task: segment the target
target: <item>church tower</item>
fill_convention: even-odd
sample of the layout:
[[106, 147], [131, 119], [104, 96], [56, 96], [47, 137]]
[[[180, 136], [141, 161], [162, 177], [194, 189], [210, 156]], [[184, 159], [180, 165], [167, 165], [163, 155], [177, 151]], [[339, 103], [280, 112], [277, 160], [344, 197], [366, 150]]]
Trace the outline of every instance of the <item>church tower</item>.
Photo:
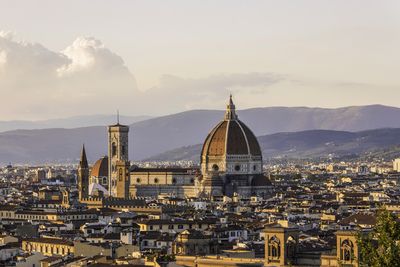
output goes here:
[[128, 139], [129, 127], [119, 123], [119, 114], [118, 117], [117, 124], [108, 126], [108, 154], [109, 176], [108, 174], [109, 180], [109, 192], [110, 196], [117, 197], [117, 190], [118, 174], [117, 163], [121, 161], [128, 163], [129, 159], [128, 152]]
[[89, 168], [88, 164], [85, 150], [85, 146], [83, 145], [79, 164], [78, 169], [78, 187], [79, 201], [83, 198], [87, 198], [89, 195]]

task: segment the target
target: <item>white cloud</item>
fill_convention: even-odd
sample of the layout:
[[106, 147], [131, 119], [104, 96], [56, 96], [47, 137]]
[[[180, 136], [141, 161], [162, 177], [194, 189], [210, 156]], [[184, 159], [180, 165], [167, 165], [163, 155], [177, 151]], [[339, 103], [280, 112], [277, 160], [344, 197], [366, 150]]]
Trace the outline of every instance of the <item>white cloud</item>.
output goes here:
[[64, 65], [57, 70], [61, 77], [81, 72], [87, 72], [94, 71], [99, 72], [120, 71], [125, 72], [129, 70], [124, 65], [122, 58], [105, 47], [103, 43], [96, 39], [91, 37], [86, 38], [80, 37], [74, 41], [72, 45], [66, 48], [62, 53], [64, 55], [70, 60], [69, 64]]
[[80, 37], [64, 50], [60, 52], [54, 52], [39, 44], [16, 40], [12, 33], [0, 32], [0, 92], [6, 94], [13, 104], [0, 106], [1, 113], [10, 116], [18, 114], [30, 118], [52, 115], [63, 116], [74, 114], [70, 109], [75, 109], [79, 113], [105, 113], [127, 104], [137, 91], [135, 78], [125, 65], [121, 57], [109, 50], [102, 42], [91, 37]]
[[135, 79], [120, 56], [108, 49], [101, 41], [91, 37], [79, 37], [70, 45], [60, 52], [53, 51], [40, 44], [17, 40], [13, 33], [0, 32], [0, 91], [7, 96], [10, 101], [0, 106], [1, 121], [7, 118], [24, 118], [28, 119], [37, 118], [60, 117], [83, 114], [111, 113], [118, 109], [130, 114], [161, 114], [195, 108], [214, 108], [218, 105], [223, 108], [229, 93], [251, 95], [255, 93], [264, 93], [267, 88], [287, 78], [273, 73], [241, 73], [221, 74], [200, 78], [183, 78], [172, 75], [163, 75], [160, 79], [158, 85], [145, 91], [137, 90]]

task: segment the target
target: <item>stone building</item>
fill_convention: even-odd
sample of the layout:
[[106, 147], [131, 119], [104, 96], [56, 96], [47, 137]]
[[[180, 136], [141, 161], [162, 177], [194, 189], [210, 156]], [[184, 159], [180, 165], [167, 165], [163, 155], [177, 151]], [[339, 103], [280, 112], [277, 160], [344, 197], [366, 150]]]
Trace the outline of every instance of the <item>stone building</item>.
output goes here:
[[271, 189], [271, 184], [263, 172], [263, 168], [262, 153], [256, 137], [246, 125], [238, 119], [232, 99], [230, 96], [224, 119], [213, 128], [205, 140], [200, 157], [201, 157], [201, 169], [170, 168], [162, 169], [136, 168], [131, 168], [130, 181], [130, 196], [145, 196], [156, 197], [160, 194], [172, 195], [177, 197], [218, 196], [233, 196], [234, 194], [246, 197], [254, 195], [267, 195]]
[[281, 266], [292, 265], [296, 263], [298, 250], [298, 240], [299, 230], [297, 226], [285, 221], [286, 222], [276, 223], [269, 225], [265, 228], [265, 257], [266, 261], [265, 266]]
[[204, 235], [201, 231], [191, 229], [187, 229], [179, 233], [176, 237], [173, 244], [173, 254], [178, 255], [190, 255], [188, 256], [202, 255], [215, 254], [217, 250], [217, 246], [212, 241], [211, 236]]
[[227, 106], [224, 119], [214, 127], [214, 128], [208, 135], [203, 145], [201, 156], [201, 175], [199, 178], [199, 192], [209, 196], [224, 195], [232, 197], [235, 193], [241, 196], [249, 197], [253, 195], [267, 195], [270, 190], [270, 183], [263, 173], [263, 168], [262, 153], [257, 139], [250, 129], [241, 121], [238, 118], [231, 96]]
[[195, 168], [141, 168], [132, 166], [130, 173], [130, 181], [129, 194], [133, 197], [156, 197], [159, 195], [168, 195], [182, 197], [193, 197], [197, 196], [196, 185], [196, 180], [200, 171]]
[[[90, 194], [86, 193], [86, 185], [80, 185], [80, 192], [86, 199], [91, 196], [101, 197], [106, 196], [117, 198], [153, 197], [157, 198], [160, 194], [179, 197], [206, 197], [239, 195], [244, 197], [268, 195], [272, 188], [270, 182], [263, 172], [262, 152], [256, 137], [252, 132], [243, 122], [239, 120], [231, 97], [230, 96], [224, 118], [208, 135], [205, 140], [200, 157], [201, 161], [201, 168], [141, 168], [130, 165], [128, 154], [128, 139], [129, 127], [118, 123], [108, 127], [108, 157], [103, 158], [96, 162], [92, 169], [91, 179]], [[80, 165], [78, 175], [87, 175], [86, 165]], [[105, 183], [105, 174], [108, 166], [108, 184]], [[79, 181], [86, 182], [86, 177], [80, 177]], [[108, 185], [108, 193], [103, 189]], [[109, 162], [106, 167], [105, 161]]]
[[74, 245], [72, 242], [61, 239], [55, 238], [38, 238], [34, 239], [28, 239], [22, 240], [22, 250], [30, 253], [35, 252], [39, 252], [46, 256], [51, 256], [55, 255], [64, 256], [74, 253]]
[[128, 140], [129, 126], [121, 125], [118, 118], [117, 124], [108, 127], [108, 164], [109, 190], [110, 196], [117, 196], [117, 183], [118, 177], [117, 162], [129, 162], [128, 147]]

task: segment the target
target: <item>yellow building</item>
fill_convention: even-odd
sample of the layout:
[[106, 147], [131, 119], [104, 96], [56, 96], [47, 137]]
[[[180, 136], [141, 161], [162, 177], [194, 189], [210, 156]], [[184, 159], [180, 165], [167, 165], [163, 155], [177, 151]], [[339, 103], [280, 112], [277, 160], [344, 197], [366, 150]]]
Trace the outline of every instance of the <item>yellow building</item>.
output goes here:
[[65, 256], [74, 253], [74, 246], [72, 242], [60, 239], [54, 238], [36, 238], [34, 239], [26, 239], [22, 241], [22, 250], [29, 253], [35, 252], [39, 252], [46, 256], [52, 256], [56, 255], [61, 256]]
[[163, 233], [179, 233], [184, 231], [193, 229], [194, 230], [204, 231], [205, 230], [216, 224], [216, 220], [207, 219], [201, 220], [180, 220], [176, 219], [172, 220], [155, 219], [151, 220], [147, 220], [139, 221], [137, 223], [139, 226], [141, 232], [154, 231], [159, 231]]

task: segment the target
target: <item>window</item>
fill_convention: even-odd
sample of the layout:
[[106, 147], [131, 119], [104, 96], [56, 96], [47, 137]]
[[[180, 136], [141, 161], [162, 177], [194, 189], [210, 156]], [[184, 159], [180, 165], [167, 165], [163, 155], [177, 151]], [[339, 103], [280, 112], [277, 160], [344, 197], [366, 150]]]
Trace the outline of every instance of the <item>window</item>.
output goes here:
[[194, 179], [192, 177], [190, 180], [191, 185], [192, 184], [194, 184]]
[[288, 258], [294, 258], [296, 253], [296, 240], [291, 236], [289, 236], [286, 243], [287, 249], [287, 254]]
[[273, 259], [279, 259], [280, 257], [280, 240], [275, 236], [274, 236], [270, 238], [268, 246], [269, 252], [269, 257]]
[[119, 169], [119, 181], [122, 181], [122, 178], [123, 174], [122, 169]]
[[179, 224], [181, 225], [178, 225], [178, 229], [183, 229], [183, 225]]
[[257, 170], [257, 166], [255, 164], [253, 167], [254, 172], [255, 171]]
[[155, 178], [154, 181], [155, 184], [158, 184], [159, 183], [159, 179], [157, 178]]
[[347, 239], [343, 241], [341, 245], [341, 260], [345, 262], [349, 262], [353, 260], [354, 258], [354, 248], [353, 243], [349, 240]]
[[139, 178], [137, 178], [136, 181], [138, 184], [141, 183], [141, 179]]
[[176, 184], [177, 182], [176, 178], [173, 178], [172, 181], [173, 184]]
[[240, 165], [235, 165], [235, 171], [240, 171]]
[[114, 141], [112, 144], [112, 155], [113, 157], [116, 156], [117, 150], [116, 144]]
[[215, 163], [212, 167], [213, 172], [214, 171], [218, 171], [219, 169], [218, 165], [216, 164]]
[[123, 145], [121, 149], [122, 155], [125, 155], [126, 150], [125, 152], [125, 146]]
[[170, 229], [174, 229], [174, 225], [172, 224], [167, 227]]

